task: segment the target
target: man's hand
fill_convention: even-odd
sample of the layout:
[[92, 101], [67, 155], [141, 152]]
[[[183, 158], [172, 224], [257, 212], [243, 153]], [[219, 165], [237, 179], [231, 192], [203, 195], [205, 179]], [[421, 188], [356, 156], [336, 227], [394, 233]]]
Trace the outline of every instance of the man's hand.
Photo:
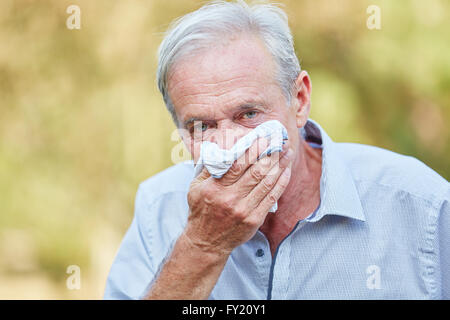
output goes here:
[[214, 287], [232, 250], [237, 246], [249, 240], [256, 232], [263, 222], [270, 209], [279, 198], [289, 183], [292, 157], [288, 151], [288, 143], [281, 155], [276, 153], [256, 161], [260, 151], [268, 145], [266, 140], [257, 140], [240, 159], [236, 160], [228, 172], [220, 179], [213, 179], [205, 168], [191, 184], [188, 196], [190, 212], [185, 230], [178, 239], [172, 251], [156, 276], [145, 299], [207, 299]]
[[275, 153], [270, 156], [257, 160], [258, 156], [267, 146], [267, 140], [259, 139], [251, 146], [241, 158], [237, 159], [231, 168], [222, 178], [218, 179], [211, 177], [205, 167], [192, 183], [188, 195], [188, 201], [190, 212], [184, 234], [193, 244], [205, 252], [229, 255], [234, 248], [250, 239], [263, 223], [270, 209], [277, 201], [289, 183], [292, 152], [286, 144], [282, 153]]

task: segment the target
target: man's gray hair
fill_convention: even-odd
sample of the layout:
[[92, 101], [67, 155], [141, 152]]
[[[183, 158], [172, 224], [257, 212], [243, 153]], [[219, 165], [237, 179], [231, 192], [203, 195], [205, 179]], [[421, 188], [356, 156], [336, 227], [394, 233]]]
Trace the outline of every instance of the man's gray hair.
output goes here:
[[246, 34], [259, 36], [273, 57], [277, 67], [277, 72], [275, 76], [290, 106], [292, 91], [301, 69], [294, 49], [292, 36], [288, 24], [288, 20], [284, 11], [274, 4], [262, 3], [248, 4], [241, 0], [232, 2], [222, 1], [213, 1], [194, 11], [174, 21], [167, 31], [166, 35], [159, 48], [158, 53], [159, 57], [157, 73], [157, 83], [167, 108], [177, 126], [179, 126], [178, 120], [168, 92], [168, 75], [171, 69], [179, 58], [196, 53], [202, 49], [212, 48], [216, 45], [240, 34]]

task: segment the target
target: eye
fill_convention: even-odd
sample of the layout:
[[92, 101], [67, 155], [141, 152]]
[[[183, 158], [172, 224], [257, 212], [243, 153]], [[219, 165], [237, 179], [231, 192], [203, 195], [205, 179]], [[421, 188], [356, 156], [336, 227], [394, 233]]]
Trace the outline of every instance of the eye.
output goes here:
[[192, 133], [195, 131], [197, 132], [201, 131], [204, 132], [208, 129], [209, 125], [207, 123], [203, 122], [199, 122], [192, 126], [189, 131]]
[[257, 114], [257, 112], [255, 111], [249, 111], [243, 114], [243, 116], [244, 119], [250, 119], [254, 118]]

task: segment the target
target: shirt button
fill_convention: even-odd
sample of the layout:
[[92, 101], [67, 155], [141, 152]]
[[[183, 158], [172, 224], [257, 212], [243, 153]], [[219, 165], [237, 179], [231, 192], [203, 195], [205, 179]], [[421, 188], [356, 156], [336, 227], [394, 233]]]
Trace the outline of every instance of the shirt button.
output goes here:
[[264, 250], [262, 249], [258, 249], [256, 252], [256, 256], [259, 257], [265, 256], [264, 255]]

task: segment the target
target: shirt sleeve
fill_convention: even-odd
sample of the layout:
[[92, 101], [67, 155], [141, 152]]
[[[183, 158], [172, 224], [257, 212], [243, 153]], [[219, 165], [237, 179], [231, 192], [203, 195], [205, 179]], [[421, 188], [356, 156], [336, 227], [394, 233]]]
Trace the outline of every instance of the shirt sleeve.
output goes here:
[[143, 236], [140, 220], [142, 216], [148, 212], [147, 206], [143, 196], [142, 188], [139, 188], [136, 196], [134, 216], [132, 222], [123, 239], [117, 254], [110, 270], [107, 280], [104, 295], [104, 299], [118, 299], [122, 300], [131, 299], [140, 299], [145, 290], [152, 280], [155, 274], [154, 270], [151, 266], [151, 262]]
[[439, 239], [441, 270], [441, 277], [442, 299], [450, 299], [450, 190], [449, 188], [448, 196], [446, 200], [444, 200], [441, 210], [439, 220]]

